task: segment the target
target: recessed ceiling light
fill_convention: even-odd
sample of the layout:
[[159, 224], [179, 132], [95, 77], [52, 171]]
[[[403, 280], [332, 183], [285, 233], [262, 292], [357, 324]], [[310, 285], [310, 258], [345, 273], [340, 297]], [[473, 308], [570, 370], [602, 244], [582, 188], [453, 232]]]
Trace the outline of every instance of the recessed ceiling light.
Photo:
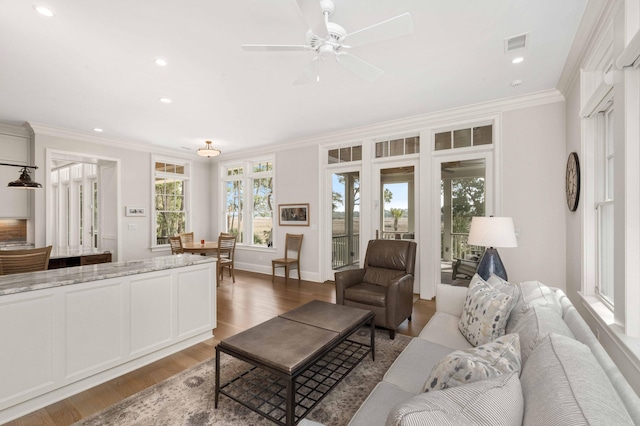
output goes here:
[[103, 130], [102, 128], [94, 128], [93, 131], [96, 132], [100, 133], [104, 131]]
[[47, 17], [52, 17], [55, 15], [54, 14], [51, 10], [46, 7], [42, 6], [34, 6], [34, 9], [40, 14]]
[[169, 104], [170, 103], [173, 101], [169, 98], [165, 97], [162, 97], [158, 100], [160, 100], [160, 102]]
[[524, 61], [524, 58], [522, 57], [516, 57], [512, 59], [512, 63], [515, 64], [516, 64], [520, 63]]
[[155, 61], [156, 65], [157, 65], [162, 67], [167, 66], [168, 62], [165, 59], [161, 58], [157, 58]]

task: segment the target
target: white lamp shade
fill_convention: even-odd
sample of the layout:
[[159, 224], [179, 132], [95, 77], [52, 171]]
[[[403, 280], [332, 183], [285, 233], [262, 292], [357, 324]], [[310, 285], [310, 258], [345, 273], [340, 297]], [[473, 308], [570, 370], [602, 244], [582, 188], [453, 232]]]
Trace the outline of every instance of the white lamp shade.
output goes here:
[[512, 217], [473, 217], [468, 238], [468, 244], [487, 247], [517, 247], [517, 242]]

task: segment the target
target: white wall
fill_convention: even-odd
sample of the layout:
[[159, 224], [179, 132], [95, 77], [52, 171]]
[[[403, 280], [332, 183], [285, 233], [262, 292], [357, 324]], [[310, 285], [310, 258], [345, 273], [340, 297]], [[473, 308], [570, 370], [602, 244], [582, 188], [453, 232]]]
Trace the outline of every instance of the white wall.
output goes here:
[[[108, 143], [108, 141], [69, 132], [49, 132], [34, 124], [34, 145], [35, 163], [40, 166], [38, 178], [44, 187], [46, 180], [44, 174], [46, 159], [46, 150], [51, 149], [89, 155], [119, 159], [121, 168], [120, 184], [121, 192], [120, 224], [121, 252], [118, 260], [131, 260], [169, 254], [170, 250], [155, 252], [150, 250], [152, 233], [151, 224], [152, 217], [151, 192], [151, 164], [152, 146], [146, 152], [144, 147], [137, 146], [133, 149], [123, 148], [124, 143]], [[192, 160], [192, 178], [191, 182], [192, 194], [192, 229], [198, 239], [213, 239], [210, 206], [211, 168], [210, 163], [178, 153], [161, 153], [167, 156]], [[42, 247], [45, 243], [46, 215], [45, 208], [47, 187], [36, 193], [34, 222], [35, 244]], [[147, 207], [147, 217], [125, 217], [124, 210], [126, 205]], [[128, 230], [128, 224], [138, 225], [136, 230]]]
[[513, 217], [515, 227], [520, 232], [517, 248], [498, 249], [512, 282], [536, 280], [555, 287], [565, 288], [566, 265], [565, 215], [567, 210], [564, 191], [565, 149], [565, 107], [563, 101], [549, 104], [504, 112], [502, 119], [502, 211], [501, 215]]
[[[319, 190], [318, 149], [314, 146], [306, 145], [301, 147], [285, 149], [277, 151], [275, 157], [275, 199], [276, 207], [280, 204], [292, 204], [309, 203], [310, 220], [310, 226], [278, 226], [277, 210], [274, 214], [274, 249], [255, 249], [238, 247], [236, 251], [236, 268], [244, 269], [267, 274], [271, 274], [271, 259], [279, 258], [284, 255], [285, 233], [304, 234], [300, 261], [303, 280], [319, 281], [321, 276], [320, 272], [319, 239]], [[297, 272], [293, 272], [291, 276], [297, 278]], [[282, 267], [278, 272], [282, 276]]]

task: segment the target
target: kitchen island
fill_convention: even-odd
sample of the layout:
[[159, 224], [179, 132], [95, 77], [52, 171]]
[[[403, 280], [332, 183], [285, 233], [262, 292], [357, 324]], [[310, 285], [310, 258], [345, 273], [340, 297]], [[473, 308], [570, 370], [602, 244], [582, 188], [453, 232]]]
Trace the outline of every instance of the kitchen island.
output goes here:
[[212, 337], [212, 331], [216, 326], [216, 277], [215, 258], [184, 254], [136, 261], [99, 264], [4, 276], [0, 276], [0, 410], [0, 424], [70, 396]]

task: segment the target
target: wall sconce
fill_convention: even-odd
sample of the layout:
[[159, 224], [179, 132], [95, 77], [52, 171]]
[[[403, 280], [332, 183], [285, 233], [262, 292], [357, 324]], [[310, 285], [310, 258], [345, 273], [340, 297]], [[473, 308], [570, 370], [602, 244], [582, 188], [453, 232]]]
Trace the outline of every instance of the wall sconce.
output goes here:
[[15, 181], [9, 182], [7, 186], [11, 188], [22, 188], [29, 189], [42, 188], [42, 185], [32, 180], [30, 175], [28, 169], [37, 169], [37, 166], [28, 166], [6, 163], [0, 163], [0, 165], [18, 167], [22, 169], [20, 177]]

